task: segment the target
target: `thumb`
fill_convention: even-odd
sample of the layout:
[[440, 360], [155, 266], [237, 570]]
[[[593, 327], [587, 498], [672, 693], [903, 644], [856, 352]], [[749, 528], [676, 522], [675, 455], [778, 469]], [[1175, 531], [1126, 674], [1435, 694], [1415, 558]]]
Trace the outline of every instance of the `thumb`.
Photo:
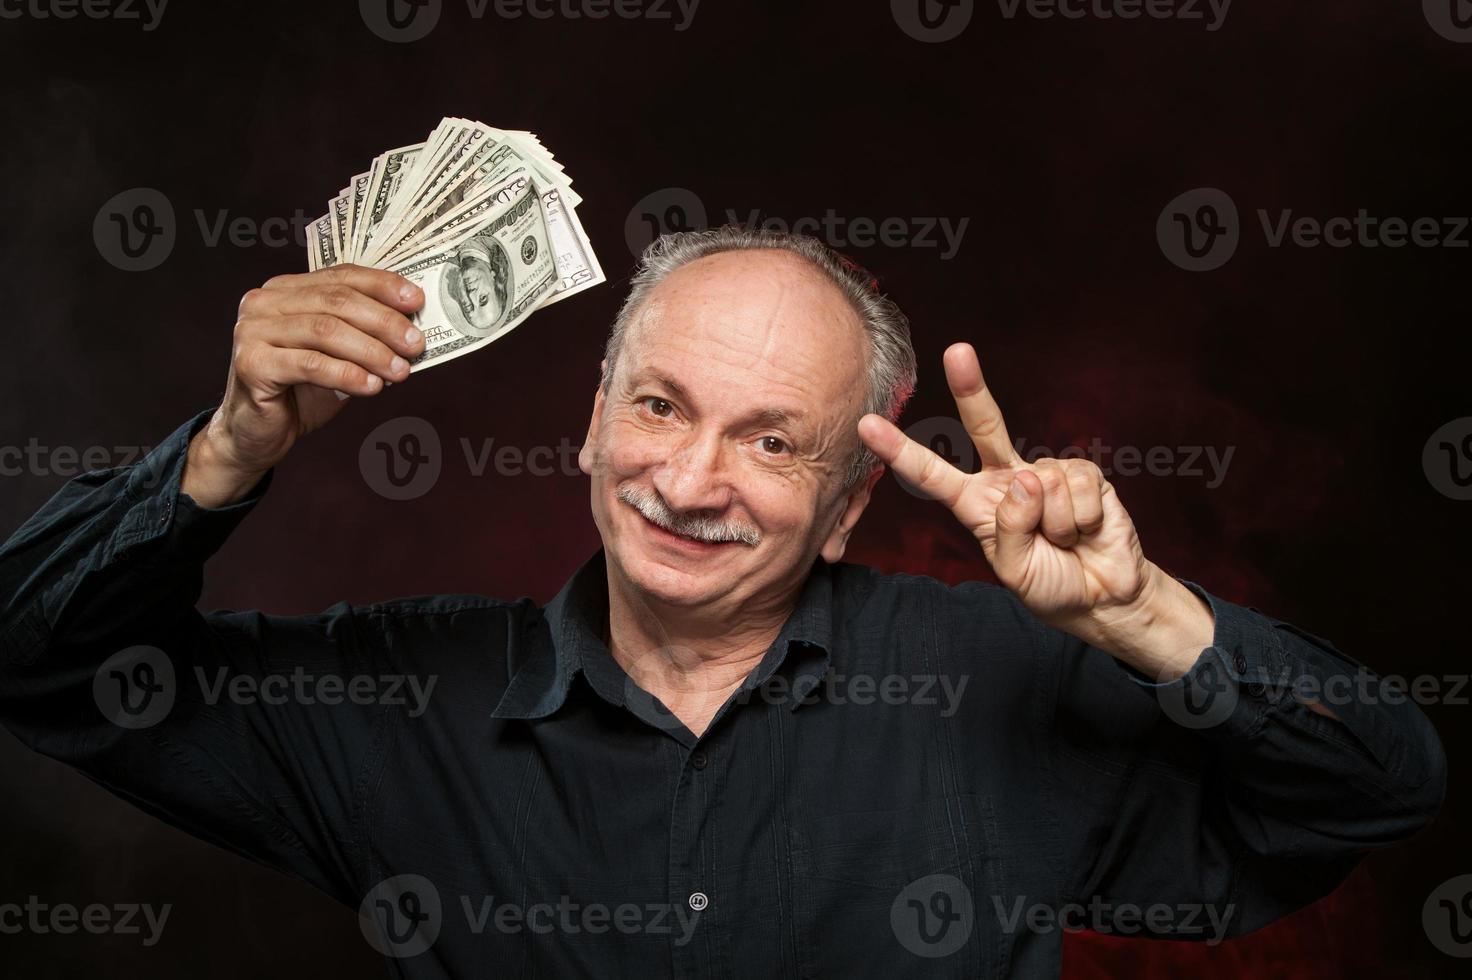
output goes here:
[[1038, 477], [1031, 471], [1023, 470], [1018, 472], [996, 510], [996, 542], [995, 555], [992, 561], [993, 570], [1004, 585], [1020, 580], [1034, 545], [1043, 512], [1043, 487]]

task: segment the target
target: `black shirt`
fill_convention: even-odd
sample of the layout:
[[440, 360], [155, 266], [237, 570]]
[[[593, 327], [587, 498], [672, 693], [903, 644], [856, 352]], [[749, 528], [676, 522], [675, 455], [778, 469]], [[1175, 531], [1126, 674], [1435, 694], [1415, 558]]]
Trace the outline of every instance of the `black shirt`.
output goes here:
[[[269, 475], [246, 502], [208, 511], [178, 490], [188, 440], [210, 413], [189, 421], [136, 465], [77, 477], [0, 548], [0, 721], [32, 748], [68, 763], [167, 822], [309, 881], [358, 911], [366, 935], [399, 976], [646, 977], [1056, 976], [1063, 926], [1211, 941], [1253, 930], [1331, 890], [1367, 850], [1403, 839], [1431, 820], [1445, 792], [1445, 757], [1432, 727], [1408, 698], [1364, 697], [1366, 670], [1309, 633], [1186, 584], [1212, 606], [1215, 640], [1185, 677], [1161, 685], [1031, 616], [1006, 589], [817, 561], [777, 641], [699, 739], [627, 676], [606, 649], [607, 586], [601, 550], [546, 604], [461, 595], [410, 598], [301, 616], [195, 611], [204, 563], [269, 488]], [[1294, 684], [1360, 679], [1348, 698], [1323, 697], [1343, 724], [1311, 713], [1292, 697]]]

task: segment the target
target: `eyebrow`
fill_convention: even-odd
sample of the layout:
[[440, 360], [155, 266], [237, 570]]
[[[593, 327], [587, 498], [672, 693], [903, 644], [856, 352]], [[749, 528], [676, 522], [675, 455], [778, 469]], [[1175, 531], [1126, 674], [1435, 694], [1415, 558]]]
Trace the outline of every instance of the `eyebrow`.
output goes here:
[[[761, 426], [796, 428], [806, 419], [806, 413], [799, 410], [790, 411], [773, 408], [765, 408], [749, 414], [744, 421]], [[687, 403], [693, 401], [688, 391], [677, 382], [665, 375], [654, 371], [648, 371], [635, 377], [634, 381], [636, 386], [641, 380], [655, 383], [667, 389], [677, 398]]]

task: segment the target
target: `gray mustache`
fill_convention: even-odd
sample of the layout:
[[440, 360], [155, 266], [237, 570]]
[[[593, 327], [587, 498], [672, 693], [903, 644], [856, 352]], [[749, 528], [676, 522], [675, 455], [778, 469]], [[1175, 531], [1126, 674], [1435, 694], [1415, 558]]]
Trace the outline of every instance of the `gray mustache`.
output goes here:
[[717, 520], [709, 517], [682, 514], [673, 510], [652, 490], [624, 486], [615, 491], [618, 499], [636, 508], [644, 517], [665, 530], [702, 541], [715, 543], [735, 541], [754, 546], [760, 542], [761, 534], [757, 529], [741, 522]]

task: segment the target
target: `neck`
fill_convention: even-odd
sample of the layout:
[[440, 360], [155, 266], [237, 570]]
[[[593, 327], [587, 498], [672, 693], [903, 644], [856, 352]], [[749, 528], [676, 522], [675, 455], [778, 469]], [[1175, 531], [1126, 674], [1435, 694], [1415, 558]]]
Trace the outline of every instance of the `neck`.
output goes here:
[[611, 560], [606, 557], [609, 604], [608, 645], [613, 658], [637, 685], [657, 698], [698, 738], [705, 730], [716, 713], [761, 661], [794, 609], [803, 581], [788, 586], [774, 600], [720, 608], [670, 606], [638, 593]]

